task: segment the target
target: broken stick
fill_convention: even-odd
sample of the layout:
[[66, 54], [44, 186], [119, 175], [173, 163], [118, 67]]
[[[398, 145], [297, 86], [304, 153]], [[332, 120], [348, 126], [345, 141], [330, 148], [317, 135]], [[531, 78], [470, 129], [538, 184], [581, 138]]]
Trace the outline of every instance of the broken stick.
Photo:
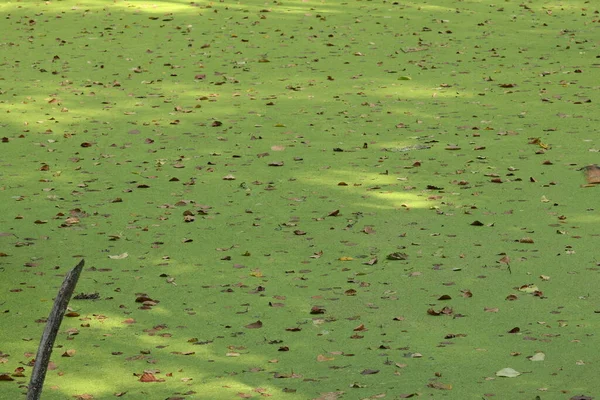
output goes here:
[[30, 382], [28, 387], [27, 400], [39, 400], [55, 340], [67, 307], [73, 293], [84, 264], [83, 258], [72, 270], [68, 272], [59, 291], [47, 321], [39, 346], [35, 360]]

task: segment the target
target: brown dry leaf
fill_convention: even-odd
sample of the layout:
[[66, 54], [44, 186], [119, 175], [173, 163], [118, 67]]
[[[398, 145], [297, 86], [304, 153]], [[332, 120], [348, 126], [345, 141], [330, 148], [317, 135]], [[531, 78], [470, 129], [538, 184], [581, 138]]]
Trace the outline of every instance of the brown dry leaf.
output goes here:
[[329, 392], [321, 393], [321, 396], [317, 397], [312, 400], [336, 400], [344, 395], [345, 392], [341, 391], [336, 391], [338, 392]]
[[367, 234], [375, 234], [376, 232], [372, 226], [365, 226], [362, 231], [363, 232]]
[[67, 350], [62, 354], [62, 357], [73, 357], [75, 355], [76, 351], [77, 350], [71, 349]]
[[281, 151], [285, 150], [285, 146], [281, 145], [273, 145], [272, 147], [271, 145], [271, 150], [276, 151]]
[[11, 377], [9, 373], [1, 373], [0, 376], [0, 381], [14, 381], [14, 378]]
[[94, 399], [93, 395], [89, 394], [81, 394], [79, 395], [74, 395], [73, 398], [75, 398], [77, 400], [92, 400]]
[[435, 316], [438, 316], [443, 314], [446, 315], [450, 315], [453, 313], [453, 309], [450, 307], [443, 307], [441, 310], [437, 311], [435, 309], [431, 308], [427, 310], [427, 314]]
[[257, 321], [244, 326], [248, 329], [255, 329], [262, 328], [263, 324], [260, 320], [257, 320]]
[[378, 258], [376, 257], [375, 257], [365, 262], [362, 263], [365, 265], [374, 265], [378, 262]]
[[600, 168], [598, 165], [594, 164], [595, 165], [589, 165], [583, 168], [585, 172], [586, 180], [588, 184], [599, 184], [600, 182]]
[[138, 303], [150, 302], [154, 302], [158, 303], [158, 301], [156, 300], [154, 300], [148, 296], [144, 294], [142, 295], [137, 296], [135, 302]]
[[145, 373], [142, 374], [139, 380], [141, 382], [158, 382], [158, 380], [155, 376], [154, 374], [145, 372], [147, 373]]
[[486, 312], [495, 313], [499, 311], [499, 308], [495, 307], [493, 308], [484, 307], [484, 312]]
[[67, 317], [71, 318], [80, 316], [80, 314], [76, 312], [72, 311], [67, 313], [66, 312], [65, 317]]
[[229, 174], [225, 176], [221, 179], [224, 180], [233, 180], [237, 179], [231, 174]]
[[353, 331], [368, 331], [368, 329], [363, 325], [365, 324], [360, 324], [360, 325], [353, 329]]
[[310, 314], [324, 314], [326, 309], [320, 306], [313, 306], [311, 309]]
[[499, 263], [508, 264], [510, 263], [510, 257], [508, 255], [504, 255], [501, 259], [498, 260]]

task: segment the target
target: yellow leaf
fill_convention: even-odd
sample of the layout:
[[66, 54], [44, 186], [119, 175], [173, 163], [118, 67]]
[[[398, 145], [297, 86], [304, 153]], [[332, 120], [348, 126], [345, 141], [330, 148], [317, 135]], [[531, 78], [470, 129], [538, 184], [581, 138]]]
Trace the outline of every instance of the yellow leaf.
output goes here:
[[344, 257], [340, 257], [339, 260], [342, 261], [352, 261], [353, 259], [352, 257], [346, 256], [342, 256]]

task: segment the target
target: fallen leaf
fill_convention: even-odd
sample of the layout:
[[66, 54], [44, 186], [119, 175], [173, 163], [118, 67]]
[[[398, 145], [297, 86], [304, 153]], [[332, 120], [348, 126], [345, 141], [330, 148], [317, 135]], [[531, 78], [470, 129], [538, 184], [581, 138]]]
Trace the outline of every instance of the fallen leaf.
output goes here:
[[374, 257], [367, 261], [362, 263], [362, 264], [367, 265], [374, 265], [378, 262], [378, 258], [376, 257]]
[[320, 362], [331, 361], [335, 359], [334, 357], [328, 357], [324, 355], [320, 354], [317, 357], [317, 361]]
[[143, 373], [139, 379], [140, 382], [157, 382], [158, 380], [153, 373]]
[[521, 373], [511, 368], [503, 368], [495, 373], [496, 376], [501, 377], [505, 377], [512, 378], [517, 377], [522, 374]]
[[313, 306], [311, 309], [310, 314], [324, 314], [326, 309], [320, 306]]
[[405, 253], [397, 252], [389, 254], [387, 256], [388, 261], [389, 260], [408, 260], [409, 256]]
[[376, 232], [373, 228], [372, 226], [365, 226], [362, 231], [367, 234], [375, 234]]
[[11, 377], [9, 373], [1, 373], [0, 376], [0, 381], [14, 381], [14, 378]]
[[124, 259], [128, 257], [128, 253], [127, 252], [117, 255], [109, 255], [108, 257], [111, 259]]
[[62, 354], [62, 357], [73, 357], [75, 355], [76, 351], [77, 350], [71, 349], [67, 350]]
[[366, 369], [362, 371], [361, 370], [361, 375], [368, 375], [375, 374], [379, 373], [379, 370], [370, 369]]
[[537, 352], [532, 356], [527, 358], [531, 361], [544, 361], [545, 359], [545, 353], [541, 352]]
[[255, 329], [262, 328], [263, 324], [260, 320], [256, 320], [258, 321], [251, 323], [247, 325], [245, 325], [245, 328], [250, 329]]
[[427, 386], [434, 389], [443, 390], [450, 390], [452, 389], [452, 385], [439, 382], [429, 382]]

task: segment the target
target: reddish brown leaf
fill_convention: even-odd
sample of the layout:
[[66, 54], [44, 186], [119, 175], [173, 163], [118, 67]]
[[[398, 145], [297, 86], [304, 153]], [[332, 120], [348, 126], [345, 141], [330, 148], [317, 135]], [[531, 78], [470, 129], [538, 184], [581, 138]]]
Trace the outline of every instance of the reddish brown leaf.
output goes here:
[[157, 382], [158, 380], [153, 373], [143, 373], [139, 379], [140, 382]]
[[14, 378], [11, 377], [10, 374], [6, 373], [1, 373], [0, 376], [0, 381], [14, 381]]
[[69, 312], [65, 314], [65, 317], [71, 317], [69, 318], [76, 317], [80, 316], [80, 314], [76, 312]]

